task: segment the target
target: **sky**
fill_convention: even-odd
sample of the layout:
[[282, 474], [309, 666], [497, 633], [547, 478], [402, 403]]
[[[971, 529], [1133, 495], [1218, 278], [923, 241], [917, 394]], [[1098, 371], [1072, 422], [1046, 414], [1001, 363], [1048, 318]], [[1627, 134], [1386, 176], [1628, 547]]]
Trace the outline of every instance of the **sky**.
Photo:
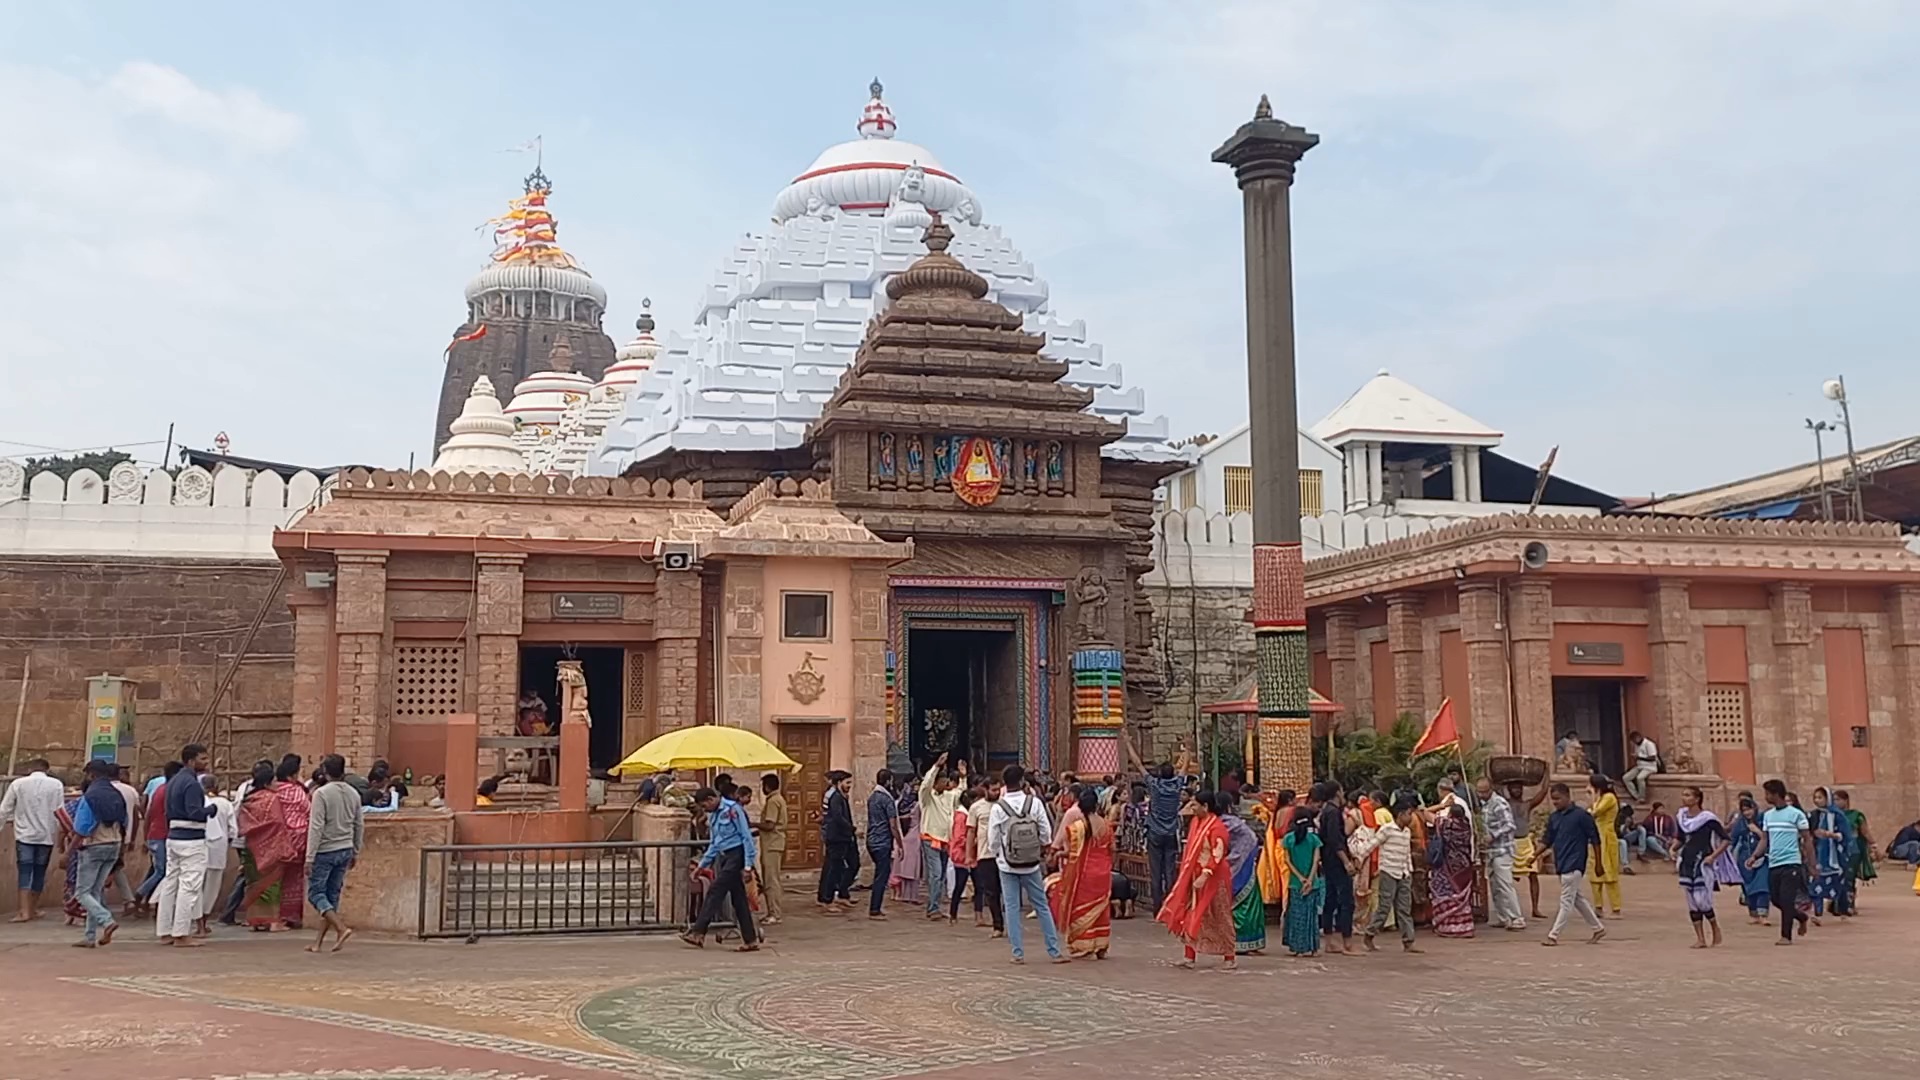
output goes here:
[[1301, 421], [1311, 424], [1383, 367], [1507, 434], [1503, 452], [1531, 463], [1560, 445], [1556, 473], [1622, 496], [1688, 490], [1811, 458], [1806, 419], [1830, 416], [1821, 382], [1845, 374], [1861, 446], [1911, 434], [1920, 381], [1911, 311], [1920, 277], [1920, 8], [1901, 0], [1234, 0], [978, 3], [959, 9], [913, 5], [404, 3], [331, 5], [0, 3], [0, 229], [15, 239], [0, 249], [0, 456], [116, 445], [157, 460], [167, 432], [196, 447], [227, 431], [235, 454], [292, 462], [400, 464], [427, 450], [446, 346], [490, 243], [475, 227], [504, 207], [531, 162], [503, 150], [542, 135], [561, 240], [608, 289], [616, 343], [650, 296], [664, 330], [688, 331], [700, 291], [742, 234], [765, 225], [774, 195], [824, 147], [851, 137], [869, 79], [881, 78], [904, 137], [931, 148], [1049, 281], [1054, 310], [1087, 326], [1178, 435], [1225, 431], [1246, 420], [1240, 198], [1229, 171], [1208, 159], [1266, 92], [1278, 115], [1321, 135], [1292, 192]]

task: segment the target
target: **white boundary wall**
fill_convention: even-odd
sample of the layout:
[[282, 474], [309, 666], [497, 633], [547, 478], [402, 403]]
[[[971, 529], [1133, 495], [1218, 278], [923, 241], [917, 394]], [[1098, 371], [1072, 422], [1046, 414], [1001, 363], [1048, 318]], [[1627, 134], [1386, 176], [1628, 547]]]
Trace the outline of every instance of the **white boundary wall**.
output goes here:
[[92, 470], [80, 469], [64, 480], [50, 471], [27, 478], [19, 463], [0, 460], [0, 553], [17, 555], [272, 559], [271, 533], [323, 499], [327, 484], [305, 470], [284, 481], [277, 473], [224, 467], [212, 473], [196, 464], [172, 473], [159, 469], [146, 471], [128, 461], [115, 466], [104, 480]]

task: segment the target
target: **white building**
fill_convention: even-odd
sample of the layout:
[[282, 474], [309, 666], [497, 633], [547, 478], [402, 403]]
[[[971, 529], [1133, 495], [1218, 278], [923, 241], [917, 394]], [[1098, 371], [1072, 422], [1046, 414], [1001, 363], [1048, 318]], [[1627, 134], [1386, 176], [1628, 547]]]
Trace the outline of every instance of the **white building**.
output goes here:
[[[1197, 447], [1193, 466], [1170, 476], [1163, 482], [1159, 499], [1164, 509], [1199, 510], [1212, 514], [1251, 512], [1253, 500], [1250, 426], [1244, 424], [1225, 435], [1192, 445]], [[1339, 512], [1343, 507], [1343, 458], [1339, 451], [1305, 430], [1298, 432], [1300, 506], [1303, 517], [1316, 517], [1328, 511]]]

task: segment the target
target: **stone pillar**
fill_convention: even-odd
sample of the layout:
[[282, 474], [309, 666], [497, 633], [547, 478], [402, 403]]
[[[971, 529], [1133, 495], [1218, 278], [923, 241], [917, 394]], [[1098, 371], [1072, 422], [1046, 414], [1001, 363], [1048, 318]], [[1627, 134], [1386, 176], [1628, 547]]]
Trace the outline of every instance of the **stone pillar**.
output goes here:
[[472, 624], [474, 657], [473, 700], [468, 703], [477, 718], [479, 736], [493, 738], [513, 736], [515, 729], [515, 715], [519, 692], [519, 646], [524, 624], [524, 553], [477, 554], [475, 615]]
[[1382, 444], [1375, 442], [1365, 443], [1366, 467], [1367, 505], [1379, 505], [1385, 501], [1384, 449]]
[[764, 581], [764, 561], [756, 558], [728, 558], [726, 562], [722, 605], [723, 635], [720, 723], [759, 732], [762, 718], [762, 642], [765, 634], [766, 604]]
[[1890, 750], [1892, 772], [1904, 787], [1897, 794], [1910, 805], [1915, 792], [1913, 786], [1920, 777], [1920, 585], [1898, 585], [1888, 590], [1886, 610], [1894, 668], [1895, 708], [1894, 739]]
[[1428, 714], [1425, 698], [1424, 659], [1424, 602], [1421, 594], [1402, 591], [1387, 595], [1387, 631], [1394, 676], [1396, 720], [1399, 714], [1410, 714], [1422, 722]]
[[1310, 656], [1307, 648], [1299, 504], [1299, 469], [1289, 194], [1298, 160], [1318, 142], [1318, 136], [1276, 119], [1264, 95], [1251, 119], [1212, 155], [1213, 160], [1231, 166], [1243, 195], [1251, 460], [1254, 485], [1253, 532], [1253, 605], [1263, 772], [1269, 784], [1303, 789], [1312, 779], [1309, 703]]
[[1121, 772], [1122, 759], [1118, 741], [1125, 725], [1123, 656], [1119, 650], [1105, 644], [1092, 644], [1076, 649], [1071, 658], [1074, 693], [1073, 728], [1075, 742], [1074, 769], [1081, 776]]
[[331, 589], [309, 589], [302, 584], [304, 571], [322, 569], [318, 564], [292, 567], [287, 602], [293, 613], [293, 664], [290, 748], [305, 760], [314, 760], [331, 749], [335, 739], [332, 605], [335, 601]]
[[[888, 767], [890, 739], [887, 695], [891, 669], [888, 654], [888, 611], [889, 589], [885, 567], [855, 564], [851, 576], [852, 601], [853, 695], [850, 719], [853, 761], [834, 764], [869, 780], [883, 767]], [[864, 823], [864, 799], [859, 799], [854, 813]], [[905, 731], [900, 736], [900, 757], [905, 758]]]
[[1456, 501], [1467, 501], [1468, 491], [1465, 458], [1466, 460], [1466, 448], [1459, 446], [1450, 447], [1451, 498]]
[[1325, 628], [1327, 652], [1331, 674], [1330, 694], [1341, 711], [1336, 716], [1337, 721], [1351, 720], [1355, 716], [1359, 699], [1358, 670], [1359, 653], [1355, 635], [1356, 613], [1352, 606], [1340, 605], [1328, 609], [1325, 614]]
[[659, 734], [716, 718], [699, 716], [699, 642], [703, 629], [701, 574], [688, 571], [661, 572], [656, 579], [655, 606], [655, 685], [656, 693], [655, 716]]
[[1505, 648], [1505, 634], [1501, 627], [1499, 586], [1492, 581], [1466, 580], [1459, 585], [1459, 608], [1461, 637], [1467, 656], [1470, 727], [1462, 736], [1486, 741], [1505, 752], [1513, 752], [1513, 736], [1509, 710], [1508, 672]]
[[559, 709], [559, 751], [556, 781], [559, 789], [560, 810], [584, 813], [587, 808], [587, 792], [590, 764], [590, 704], [582, 661], [564, 660], [558, 663], [558, 680], [561, 690]]
[[1514, 751], [1552, 761], [1554, 756], [1552, 665], [1552, 632], [1551, 585], [1545, 578], [1523, 577], [1509, 585], [1507, 614], [1512, 644], [1511, 670], [1520, 744]]
[[1642, 722], [1641, 732], [1653, 735], [1666, 752], [1669, 767], [1678, 773], [1711, 771], [1713, 758], [1705, 711], [1705, 638], [1695, 633], [1686, 580], [1659, 577], [1647, 587], [1648, 638], [1650, 659], [1650, 694], [1655, 715]]
[[365, 769], [384, 749], [387, 706], [386, 693], [386, 551], [361, 551], [336, 554], [335, 609], [337, 691], [335, 732], [331, 750], [344, 756], [357, 769]]
[[1477, 503], [1483, 501], [1481, 477], [1481, 447], [1469, 447], [1464, 450], [1467, 481], [1467, 501]]
[[1774, 692], [1760, 713], [1766, 719], [1764, 741], [1761, 730], [1755, 730], [1756, 771], [1763, 775], [1778, 772], [1792, 785], [1808, 785], [1826, 777], [1828, 756], [1823, 745], [1829, 736], [1826, 715], [1814, 695], [1812, 647], [1815, 635], [1810, 586], [1800, 582], [1780, 582], [1771, 587]]
[[446, 749], [444, 783], [446, 809], [455, 812], [475, 810], [479, 772], [478, 719], [472, 712], [449, 715], [446, 724]]

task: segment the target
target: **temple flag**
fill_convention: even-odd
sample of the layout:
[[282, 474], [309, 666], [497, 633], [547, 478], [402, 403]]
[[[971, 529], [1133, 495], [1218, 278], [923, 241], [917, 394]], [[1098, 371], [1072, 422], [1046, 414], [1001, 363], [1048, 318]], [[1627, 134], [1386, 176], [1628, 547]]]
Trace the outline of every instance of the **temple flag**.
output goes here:
[[455, 336], [446, 348], [446, 352], [450, 353], [455, 344], [474, 341], [486, 336], [488, 331], [487, 325], [483, 323], [476, 330], [464, 335]]
[[1445, 697], [1413, 749], [1410, 757], [1415, 758], [1451, 748], [1458, 748], [1459, 735], [1451, 699]]

